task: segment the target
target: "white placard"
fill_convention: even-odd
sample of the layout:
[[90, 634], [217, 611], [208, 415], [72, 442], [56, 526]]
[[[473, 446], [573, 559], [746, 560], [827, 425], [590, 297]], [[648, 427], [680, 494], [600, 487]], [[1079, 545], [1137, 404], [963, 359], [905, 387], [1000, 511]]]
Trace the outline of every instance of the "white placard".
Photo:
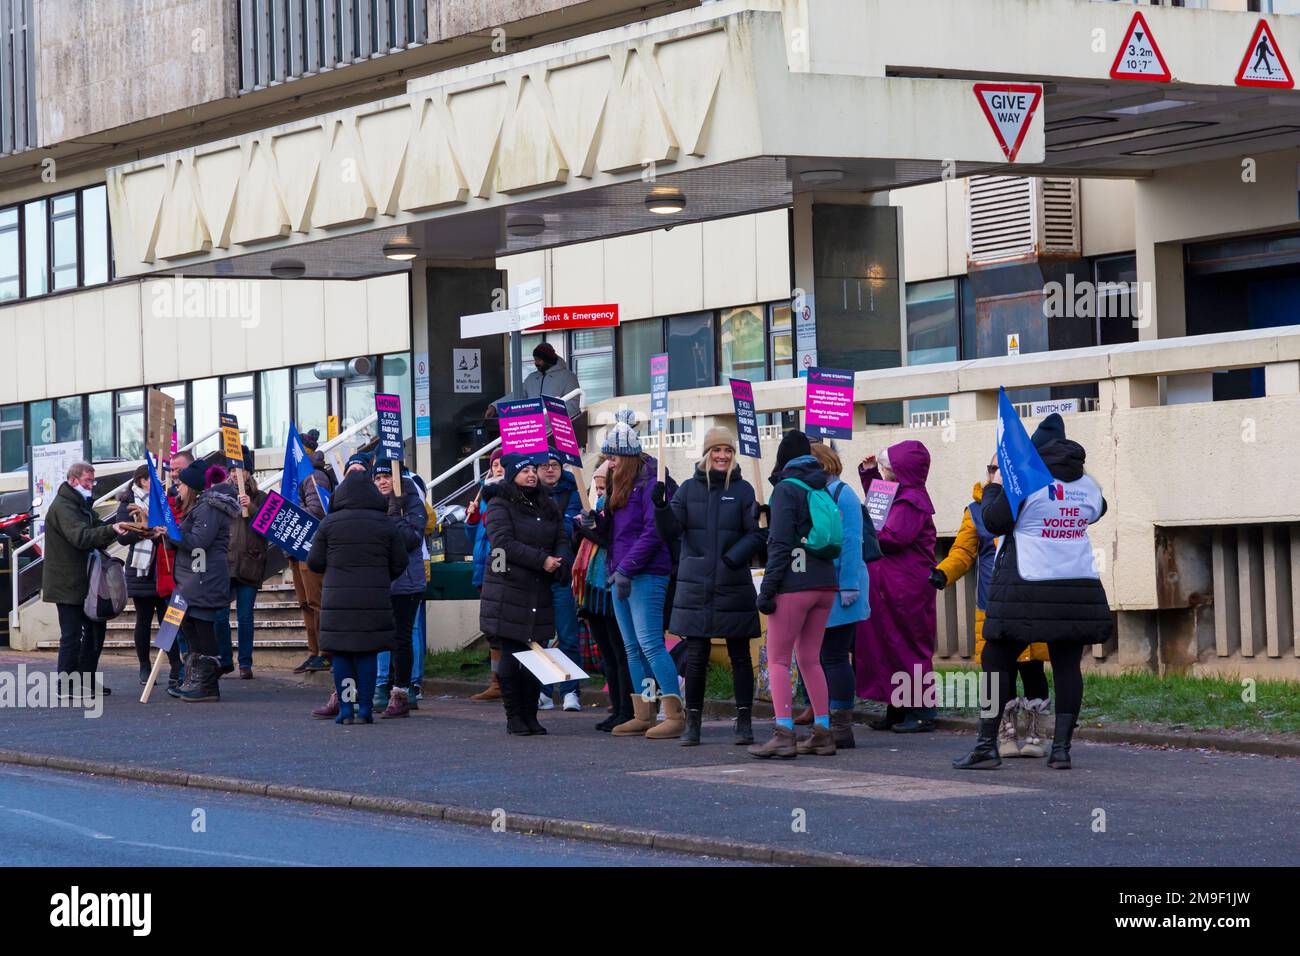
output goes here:
[[476, 348], [470, 349], [453, 348], [453, 393], [482, 394], [482, 377], [481, 350]]
[[1055, 413], [1064, 415], [1078, 413], [1080, 409], [1079, 399], [1074, 398], [1060, 400], [1036, 402], [1031, 403], [1029, 417], [1033, 418], [1042, 417]]
[[[571, 680], [587, 679], [589, 675], [556, 647], [543, 650], [544, 657], [536, 651], [515, 652], [514, 656], [545, 685]], [[563, 673], [556, 673], [557, 665]]]
[[41, 505], [32, 509], [35, 513], [33, 519], [33, 537], [44, 533], [44, 517], [54, 500], [60, 486], [65, 481], [69, 468], [74, 464], [86, 460], [86, 449], [83, 441], [31, 445], [30, 490], [33, 500], [40, 497]]

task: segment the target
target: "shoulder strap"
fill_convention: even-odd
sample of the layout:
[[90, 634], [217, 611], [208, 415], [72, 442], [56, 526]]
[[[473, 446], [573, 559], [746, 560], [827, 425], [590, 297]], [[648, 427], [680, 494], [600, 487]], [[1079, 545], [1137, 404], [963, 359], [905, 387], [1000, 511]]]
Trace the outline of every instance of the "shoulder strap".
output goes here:
[[815, 490], [810, 486], [801, 480], [796, 478], [784, 478], [783, 481], [791, 482], [804, 490], [808, 493], [811, 493]]
[[833, 502], [834, 500], [838, 505], [838, 499], [842, 490], [845, 486], [844, 482], [841, 480], [836, 482], [836, 489], [831, 494]]

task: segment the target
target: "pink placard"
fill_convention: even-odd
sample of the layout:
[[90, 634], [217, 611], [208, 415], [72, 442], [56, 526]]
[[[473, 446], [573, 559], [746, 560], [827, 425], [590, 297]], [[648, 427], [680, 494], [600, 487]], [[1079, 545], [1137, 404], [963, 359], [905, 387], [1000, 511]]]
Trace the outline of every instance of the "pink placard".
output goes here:
[[527, 455], [545, 453], [548, 447], [545, 407], [540, 397], [513, 402], [497, 403], [502, 454], [523, 454]]
[[581, 450], [574, 432], [565, 401], [556, 397], [545, 396], [543, 400], [549, 421], [555, 449], [565, 460], [567, 464], [577, 466], [582, 465]]
[[822, 368], [811, 368], [806, 379], [806, 432], [811, 437], [852, 439], [854, 378], [853, 371]]

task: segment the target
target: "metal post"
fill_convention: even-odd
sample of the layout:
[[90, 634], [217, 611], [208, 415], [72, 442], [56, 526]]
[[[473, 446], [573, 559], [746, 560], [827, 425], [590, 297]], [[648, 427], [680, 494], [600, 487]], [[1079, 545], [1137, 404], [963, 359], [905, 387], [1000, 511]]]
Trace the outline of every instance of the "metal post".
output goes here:
[[522, 382], [521, 375], [522, 357], [521, 353], [522, 347], [522, 333], [518, 330], [510, 332], [510, 382], [512, 394], [517, 398], [522, 397]]

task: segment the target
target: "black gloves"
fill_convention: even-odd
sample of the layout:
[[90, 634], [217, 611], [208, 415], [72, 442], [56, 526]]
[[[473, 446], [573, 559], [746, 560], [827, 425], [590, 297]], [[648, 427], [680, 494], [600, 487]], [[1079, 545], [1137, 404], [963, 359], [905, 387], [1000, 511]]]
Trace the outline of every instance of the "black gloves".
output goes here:
[[760, 593], [756, 601], [757, 610], [764, 615], [770, 615], [775, 611], [776, 607], [775, 597], [766, 594]]
[[621, 572], [616, 571], [613, 577], [613, 582], [615, 594], [621, 600], [626, 601], [630, 598], [631, 588], [631, 578]]
[[947, 586], [948, 582], [945, 573], [936, 567], [931, 570], [928, 581], [932, 586], [941, 591]]
[[666, 507], [666, 488], [663, 482], [656, 482], [651, 492], [652, 502], [656, 508], [662, 508]]
[[770, 509], [768, 505], [764, 504], [760, 504], [756, 502], [753, 507], [753, 516], [756, 521], [761, 521], [764, 517], [768, 518], [770, 524]]

